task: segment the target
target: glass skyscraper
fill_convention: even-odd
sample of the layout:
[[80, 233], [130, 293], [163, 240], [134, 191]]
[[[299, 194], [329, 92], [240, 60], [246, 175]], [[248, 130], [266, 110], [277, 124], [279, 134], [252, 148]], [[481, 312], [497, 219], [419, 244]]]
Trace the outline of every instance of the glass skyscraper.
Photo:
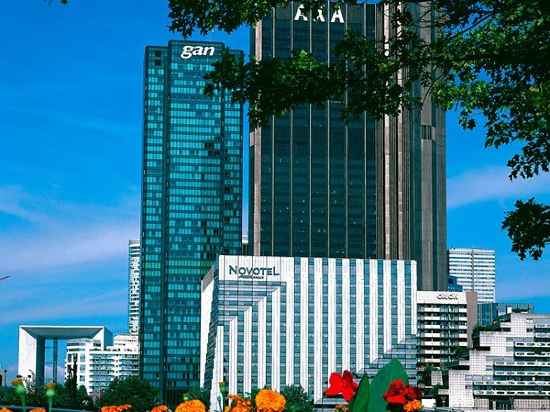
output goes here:
[[[422, 110], [404, 110], [396, 117], [374, 119], [365, 114], [346, 123], [341, 116], [347, 94], [339, 101], [328, 101], [322, 106], [302, 105], [279, 117], [272, 117], [267, 125], [251, 131], [250, 142], [251, 176], [249, 218], [249, 240], [253, 255], [292, 256], [327, 256], [333, 258], [415, 259], [418, 263], [418, 288], [424, 290], [447, 290], [445, 175], [445, 135], [444, 112], [431, 102], [426, 90], [418, 83], [412, 91], [426, 102]], [[299, 2], [290, 2], [288, 6], [274, 8], [271, 15], [261, 20], [252, 31], [251, 53], [256, 59], [287, 58], [296, 50], [307, 50], [320, 61], [329, 63], [335, 60], [335, 46], [343, 39], [347, 31], [358, 32], [374, 42], [395, 34], [390, 25], [391, 10], [375, 4], [345, 5], [338, 9], [329, 1], [324, 11], [307, 12]], [[419, 28], [419, 34], [428, 41], [433, 34], [431, 29]], [[412, 5], [413, 14], [425, 14], [419, 5]]]
[[142, 308], [140, 322], [140, 375], [159, 389], [162, 397], [167, 401], [178, 401], [180, 392], [199, 383], [201, 277], [207, 273], [218, 254], [241, 254], [242, 174], [241, 168], [242, 150], [242, 105], [231, 102], [229, 93], [219, 92], [213, 98], [203, 95], [204, 75], [212, 69], [212, 64], [219, 59], [224, 44], [199, 42], [171, 41], [167, 47], [147, 47], [145, 53], [143, 174], [141, 232], [142, 258]]

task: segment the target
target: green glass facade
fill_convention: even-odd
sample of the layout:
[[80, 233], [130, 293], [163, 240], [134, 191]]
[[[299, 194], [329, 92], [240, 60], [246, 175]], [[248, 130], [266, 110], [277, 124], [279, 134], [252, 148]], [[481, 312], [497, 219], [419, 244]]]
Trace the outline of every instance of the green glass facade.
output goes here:
[[[344, 95], [342, 101], [328, 101], [322, 106], [302, 105], [281, 116], [271, 118], [269, 124], [251, 131], [250, 142], [251, 178], [249, 210], [249, 240], [253, 255], [292, 256], [327, 256], [333, 258], [368, 258], [417, 260], [419, 269], [418, 286], [420, 290], [447, 290], [446, 249], [445, 164], [444, 112], [431, 103], [427, 92], [417, 82], [412, 92], [427, 102], [421, 110], [403, 110], [398, 116], [373, 119], [365, 114], [347, 122], [342, 119], [341, 113], [348, 96]], [[391, 10], [374, 4], [343, 5], [339, 10], [328, 0], [325, 9], [319, 12], [306, 11], [300, 2], [289, 2], [288, 6], [274, 8], [270, 16], [263, 18], [252, 30], [251, 54], [257, 59], [288, 58], [297, 50], [306, 50], [319, 60], [330, 64], [335, 58], [334, 49], [349, 31], [357, 32], [374, 42], [393, 36], [395, 32], [390, 25]], [[419, 26], [419, 34], [424, 38], [434, 34]], [[421, 6], [413, 5], [413, 15], [424, 15]]]
[[140, 325], [140, 375], [158, 388], [166, 401], [178, 399], [180, 392], [199, 383], [200, 332], [200, 282], [219, 254], [241, 254], [242, 196], [242, 105], [230, 101], [229, 93], [219, 93], [211, 99], [203, 94], [204, 76], [219, 58], [223, 43], [171, 41], [167, 47], [147, 47], [145, 52], [143, 173], [141, 231], [142, 257], [142, 301]]

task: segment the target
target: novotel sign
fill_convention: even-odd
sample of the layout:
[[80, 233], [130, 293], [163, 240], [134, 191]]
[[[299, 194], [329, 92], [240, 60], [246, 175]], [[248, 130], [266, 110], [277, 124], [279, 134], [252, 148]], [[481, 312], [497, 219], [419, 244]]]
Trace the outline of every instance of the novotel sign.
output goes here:
[[180, 57], [185, 60], [189, 59], [194, 56], [213, 56], [215, 53], [215, 47], [211, 46], [186, 45], [185, 45], [182, 49]]
[[241, 279], [263, 279], [269, 276], [280, 276], [275, 266], [265, 267], [259, 267], [253, 266], [249, 267], [234, 265], [228, 265], [229, 275], [237, 275]]

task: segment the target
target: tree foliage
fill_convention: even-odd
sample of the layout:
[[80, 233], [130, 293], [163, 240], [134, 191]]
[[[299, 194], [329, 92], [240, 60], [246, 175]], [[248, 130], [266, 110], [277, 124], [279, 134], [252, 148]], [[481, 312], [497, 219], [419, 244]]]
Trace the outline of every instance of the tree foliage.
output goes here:
[[[84, 410], [95, 410], [94, 402], [87, 392], [84, 386], [77, 388], [75, 394], [72, 388], [67, 385], [56, 385], [56, 395], [53, 399], [53, 407], [60, 408]], [[47, 409], [48, 403], [44, 387], [38, 388], [34, 387], [34, 385], [30, 385], [27, 396], [27, 405], [35, 407], [43, 407]], [[0, 405], [21, 405], [21, 401], [14, 388], [10, 386], [8, 387], [0, 387]]]
[[293, 385], [291, 386], [286, 386], [281, 390], [281, 394], [285, 397], [287, 403], [286, 404], [285, 411], [292, 412], [314, 412], [313, 401], [309, 399], [308, 395], [300, 385]]
[[507, 230], [509, 236], [512, 240], [512, 250], [517, 253], [523, 260], [528, 254], [536, 260], [541, 257], [546, 244], [550, 243], [550, 206], [535, 202], [533, 197], [526, 202], [520, 200], [516, 202], [516, 209], [508, 213], [503, 223], [503, 228]]
[[111, 382], [109, 386], [101, 396], [99, 402], [100, 406], [128, 404], [132, 405], [132, 411], [139, 412], [145, 412], [150, 410], [158, 402], [158, 392], [147, 382], [142, 380], [137, 377], [129, 377], [125, 379], [116, 379]]
[[[297, 51], [288, 59], [268, 59], [246, 62], [226, 54], [209, 76], [208, 94], [219, 88], [231, 88], [236, 101], [250, 101], [250, 118], [252, 126], [265, 123], [270, 115], [278, 115], [300, 104], [307, 103], [318, 104], [330, 99], [342, 100], [345, 91], [349, 92], [344, 115], [348, 118], [364, 111], [376, 118], [397, 113], [420, 103], [414, 86], [420, 84], [429, 89], [437, 103], [448, 109], [454, 108], [460, 111], [460, 124], [467, 129], [475, 128], [480, 117], [487, 132], [485, 146], [497, 148], [514, 142], [520, 149], [508, 162], [511, 178], [530, 178], [550, 168], [550, 2], [546, 0], [425, 0], [408, 1], [403, 7], [399, 0], [384, 0], [394, 29], [390, 38], [370, 39], [358, 34], [349, 34], [336, 50], [336, 59], [329, 65], [318, 61], [306, 51]], [[271, 13], [272, 7], [288, 5], [289, 1], [265, 0], [218, 0], [214, 2], [190, 0], [169, 0], [171, 29], [188, 36], [196, 30], [204, 34], [214, 30], [233, 31], [243, 24], [251, 25]], [[504, 224], [513, 240], [513, 249], [524, 259], [527, 250], [534, 259], [539, 258], [550, 233], [547, 225], [542, 225], [534, 242], [525, 217], [527, 208], [540, 215], [540, 211], [531, 204], [509, 214]], [[305, 11], [326, 8], [326, 2], [321, 0], [302, 1]], [[427, 42], [422, 34], [425, 27], [433, 27], [438, 35]], [[340, 0], [335, 4], [357, 4], [356, 0]], [[397, 76], [406, 73], [399, 82]]]

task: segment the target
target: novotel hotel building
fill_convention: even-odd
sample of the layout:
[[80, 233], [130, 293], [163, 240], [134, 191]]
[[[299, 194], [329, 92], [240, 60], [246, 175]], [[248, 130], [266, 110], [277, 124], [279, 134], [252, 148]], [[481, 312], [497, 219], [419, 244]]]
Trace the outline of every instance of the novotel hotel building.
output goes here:
[[415, 261], [405, 261], [296, 257], [222, 256], [202, 280], [201, 345], [201, 386], [211, 390], [212, 404], [216, 406], [220, 380], [227, 382], [230, 393], [250, 393], [254, 388], [271, 387], [275, 389], [294, 384], [301, 385], [318, 404], [321, 400], [331, 372], [348, 369], [360, 374], [372, 374], [392, 358], [398, 358], [403, 362], [412, 380], [415, 380], [417, 351], [416, 330], [417, 326], [416, 307], [417, 274]]
[[141, 242], [142, 248], [141, 265], [140, 360], [141, 376], [159, 389], [164, 401], [176, 402], [181, 392], [197, 385], [199, 380], [201, 278], [210, 268], [219, 254], [241, 254], [242, 106], [231, 101], [228, 93], [219, 93], [212, 97], [204, 96], [205, 75], [219, 58], [223, 47], [221, 43], [170, 41], [167, 46], [149, 46], [145, 52], [144, 98], [144, 127], [142, 185]]

